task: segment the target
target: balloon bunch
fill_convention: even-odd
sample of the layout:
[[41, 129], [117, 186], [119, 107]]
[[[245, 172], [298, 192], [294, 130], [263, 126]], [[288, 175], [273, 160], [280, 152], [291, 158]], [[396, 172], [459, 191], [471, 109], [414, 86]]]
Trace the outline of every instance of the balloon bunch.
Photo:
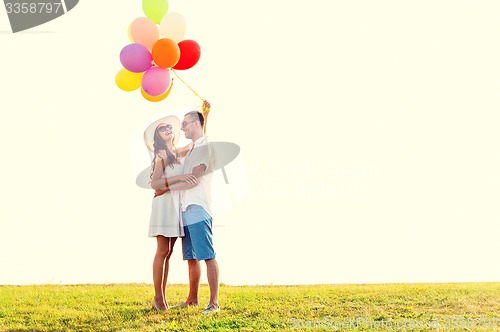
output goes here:
[[120, 61], [124, 68], [117, 73], [115, 80], [118, 87], [125, 91], [133, 91], [141, 88], [142, 95], [146, 100], [154, 102], [164, 100], [169, 94], [173, 85], [170, 73], [173, 69], [178, 70], [185, 70], [194, 66], [200, 58], [200, 47], [195, 40], [183, 40], [186, 30], [186, 22], [181, 14], [174, 12], [168, 12], [168, 0], [142, 0], [143, 13], [147, 16], [137, 18], [129, 24], [128, 35], [132, 43], [123, 47], [120, 53]]

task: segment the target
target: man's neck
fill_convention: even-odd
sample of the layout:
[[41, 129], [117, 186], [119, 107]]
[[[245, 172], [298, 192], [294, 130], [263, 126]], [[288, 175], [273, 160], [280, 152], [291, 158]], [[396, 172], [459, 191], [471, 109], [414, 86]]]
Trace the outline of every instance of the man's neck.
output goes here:
[[200, 138], [204, 135], [200, 133], [198, 134], [193, 137], [192, 136], [192, 140], [193, 144]]

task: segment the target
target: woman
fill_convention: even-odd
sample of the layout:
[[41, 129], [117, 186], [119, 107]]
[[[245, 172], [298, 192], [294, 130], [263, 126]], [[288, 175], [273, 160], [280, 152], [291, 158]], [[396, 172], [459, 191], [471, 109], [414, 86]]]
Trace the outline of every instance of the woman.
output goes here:
[[167, 310], [168, 306], [165, 295], [169, 266], [169, 259], [172, 253], [177, 237], [184, 236], [180, 210], [179, 190], [176, 190], [176, 184], [186, 182], [193, 186], [197, 184], [197, 178], [191, 174], [183, 175], [183, 165], [178, 160], [189, 151], [189, 145], [181, 149], [176, 149], [174, 143], [176, 139], [174, 132], [174, 126], [179, 122], [177, 118], [171, 116], [166, 118], [154, 128], [153, 141], [153, 148], [154, 156], [151, 168], [151, 187], [156, 191], [153, 199], [149, 230], [149, 236], [157, 238], [157, 249], [153, 264], [153, 276], [155, 295], [152, 304], [153, 308], [159, 310]]

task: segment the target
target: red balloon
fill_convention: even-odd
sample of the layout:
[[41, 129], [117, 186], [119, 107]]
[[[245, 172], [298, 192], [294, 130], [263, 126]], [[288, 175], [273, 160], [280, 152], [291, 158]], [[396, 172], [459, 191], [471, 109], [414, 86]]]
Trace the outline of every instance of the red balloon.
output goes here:
[[200, 46], [196, 41], [192, 40], [184, 40], [178, 43], [180, 51], [180, 57], [178, 63], [172, 68], [182, 70], [188, 69], [194, 66], [198, 61], [200, 57], [201, 53]]

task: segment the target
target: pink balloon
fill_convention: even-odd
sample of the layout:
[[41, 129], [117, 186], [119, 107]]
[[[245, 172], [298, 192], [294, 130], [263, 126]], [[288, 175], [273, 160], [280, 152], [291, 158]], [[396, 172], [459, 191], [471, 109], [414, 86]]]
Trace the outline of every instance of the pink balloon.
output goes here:
[[130, 34], [132, 38], [135, 43], [141, 44], [147, 48], [147, 49], [151, 50], [154, 44], [159, 38], [159, 30], [157, 26], [153, 21], [146, 17], [139, 17], [132, 22], [130, 26]]
[[145, 93], [151, 96], [158, 96], [166, 92], [171, 82], [170, 78], [169, 69], [156, 66], [149, 69], [144, 75], [142, 79], [142, 87]]
[[143, 45], [134, 43], [126, 46], [121, 50], [120, 55], [120, 60], [124, 68], [132, 72], [138, 73], [143, 72], [151, 68], [152, 64], [152, 56], [149, 50]]

